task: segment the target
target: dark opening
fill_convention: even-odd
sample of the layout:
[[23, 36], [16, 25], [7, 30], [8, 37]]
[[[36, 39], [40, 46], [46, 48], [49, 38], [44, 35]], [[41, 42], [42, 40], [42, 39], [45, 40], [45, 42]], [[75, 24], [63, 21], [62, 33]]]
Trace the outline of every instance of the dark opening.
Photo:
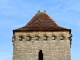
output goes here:
[[39, 59], [37, 60], [43, 60], [43, 55], [42, 50], [40, 50], [38, 56]]

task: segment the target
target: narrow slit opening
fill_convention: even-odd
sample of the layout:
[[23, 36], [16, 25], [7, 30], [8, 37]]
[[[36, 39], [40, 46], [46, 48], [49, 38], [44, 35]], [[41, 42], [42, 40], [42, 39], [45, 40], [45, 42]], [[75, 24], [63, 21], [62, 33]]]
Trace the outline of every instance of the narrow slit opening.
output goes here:
[[39, 50], [38, 57], [39, 59], [37, 60], [43, 60], [43, 55], [42, 50]]

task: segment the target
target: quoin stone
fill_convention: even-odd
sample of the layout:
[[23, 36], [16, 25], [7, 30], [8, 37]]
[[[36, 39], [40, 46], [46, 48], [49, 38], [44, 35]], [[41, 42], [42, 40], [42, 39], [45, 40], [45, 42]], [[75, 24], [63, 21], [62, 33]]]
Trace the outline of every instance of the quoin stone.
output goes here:
[[12, 39], [13, 47], [13, 56], [12, 60], [71, 60], [71, 55], [70, 51], [71, 47], [71, 43], [72, 39], [71, 40], [72, 35], [71, 33], [71, 29], [65, 28], [58, 25], [46, 12], [46, 10], [42, 12], [40, 12], [40, 9], [31, 20], [24, 26], [20, 28], [16, 29], [13, 30], [13, 35]]

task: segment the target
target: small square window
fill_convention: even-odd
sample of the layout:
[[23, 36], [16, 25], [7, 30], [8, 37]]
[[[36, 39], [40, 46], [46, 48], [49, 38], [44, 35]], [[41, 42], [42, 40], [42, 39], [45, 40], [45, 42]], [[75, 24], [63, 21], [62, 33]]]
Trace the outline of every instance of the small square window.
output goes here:
[[46, 40], [48, 40], [48, 36], [46, 35], [44, 35], [43, 39]]
[[55, 40], [57, 38], [54, 34], [52, 37], [52, 40]]
[[62, 35], [60, 36], [60, 40], [64, 40], [65, 37]]
[[17, 36], [13, 36], [12, 38], [12, 42], [15, 41], [16, 37]]
[[27, 37], [27, 41], [30, 41], [32, 38], [29, 34]]
[[35, 38], [36, 40], [40, 40], [38, 39], [41, 37], [37, 36]]
[[23, 37], [24, 38], [21, 34], [19, 37], [19, 41], [22, 41]]

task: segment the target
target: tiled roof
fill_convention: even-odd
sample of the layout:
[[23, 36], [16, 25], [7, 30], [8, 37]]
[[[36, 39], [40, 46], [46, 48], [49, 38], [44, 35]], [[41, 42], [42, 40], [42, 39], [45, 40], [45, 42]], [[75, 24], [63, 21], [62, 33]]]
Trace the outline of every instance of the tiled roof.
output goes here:
[[54, 20], [50, 18], [46, 12], [38, 12], [26, 25], [20, 28], [13, 30], [13, 32], [27, 31], [71, 31], [71, 29], [63, 28], [65, 27], [58, 26]]

